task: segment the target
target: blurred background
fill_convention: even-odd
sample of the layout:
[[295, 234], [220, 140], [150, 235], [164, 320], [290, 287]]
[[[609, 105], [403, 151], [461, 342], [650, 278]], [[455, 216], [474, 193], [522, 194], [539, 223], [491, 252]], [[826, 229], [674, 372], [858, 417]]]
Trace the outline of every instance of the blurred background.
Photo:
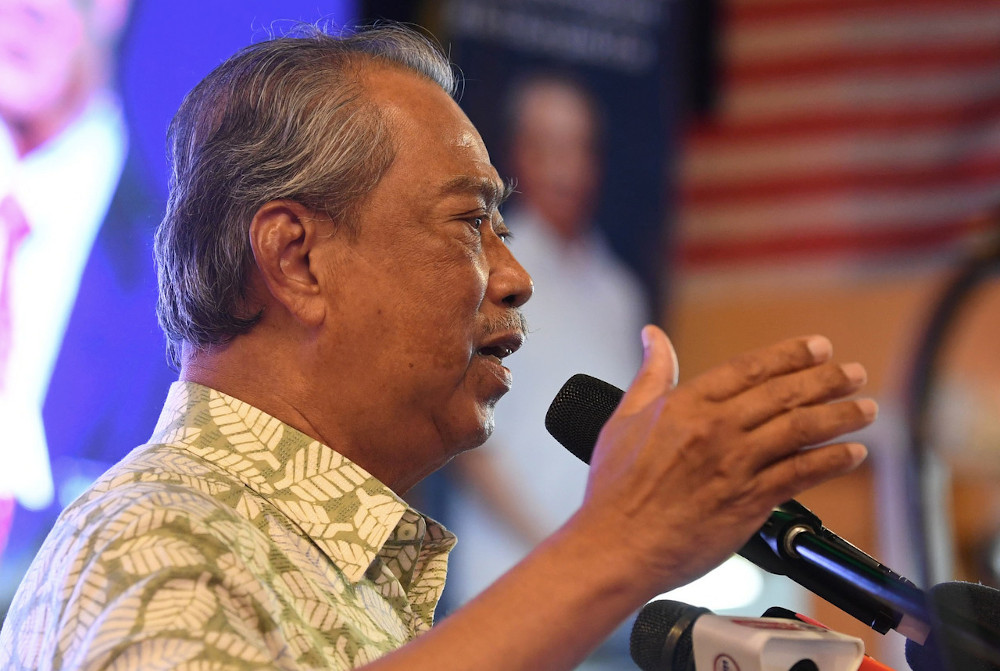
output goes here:
[[[505, 209], [516, 254], [536, 279], [536, 296], [525, 308], [533, 330], [527, 346], [511, 359], [516, 387], [498, 408], [496, 436], [411, 493], [416, 503], [460, 534], [442, 613], [459, 606], [565, 519], [581, 498], [587, 471], [543, 432], [546, 404], [569, 375], [583, 371], [625, 387], [639, 362], [638, 327], [647, 320], [665, 325], [678, 351], [684, 381], [740, 351], [799, 334], [822, 333], [832, 338], [838, 360], [864, 362], [882, 414], [863, 436], [872, 456], [858, 472], [800, 497], [830, 528], [922, 586], [956, 578], [998, 585], [1000, 556], [1000, 293], [993, 281], [1000, 259], [1000, 4], [993, 0], [371, 0], [173, 0], [0, 0], [0, 543], [0, 609], [6, 604], [57, 512], [108, 466], [149, 436], [170, 380], [155, 319], [151, 240], [166, 194], [165, 131], [185, 92], [235, 49], [305, 21], [345, 27], [387, 18], [420, 24], [443, 45], [465, 77], [460, 103], [480, 130], [502, 175], [517, 180], [517, 193]], [[735, 559], [672, 597], [723, 612], [757, 616], [772, 604], [810, 613], [838, 631], [858, 635], [885, 663], [902, 665], [900, 636], [880, 636], [788, 583]], [[588, 664], [590, 668], [627, 668], [627, 625]]]

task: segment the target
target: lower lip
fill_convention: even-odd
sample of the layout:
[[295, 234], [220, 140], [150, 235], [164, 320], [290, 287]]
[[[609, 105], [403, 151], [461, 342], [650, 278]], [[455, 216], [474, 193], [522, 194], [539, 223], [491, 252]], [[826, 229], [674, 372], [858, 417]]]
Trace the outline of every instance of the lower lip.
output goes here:
[[508, 391], [512, 385], [512, 375], [509, 369], [502, 365], [499, 360], [492, 356], [480, 355], [476, 356], [485, 363]]

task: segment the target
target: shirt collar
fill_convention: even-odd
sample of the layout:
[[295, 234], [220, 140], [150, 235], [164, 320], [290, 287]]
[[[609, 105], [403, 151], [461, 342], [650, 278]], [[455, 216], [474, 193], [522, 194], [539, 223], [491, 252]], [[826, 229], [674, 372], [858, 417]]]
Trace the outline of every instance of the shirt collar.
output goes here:
[[393, 561], [402, 553], [411, 556], [448, 552], [455, 542], [455, 537], [441, 525], [409, 507], [398, 495], [362, 468], [331, 448], [248, 404], [216, 390], [190, 382], [174, 382], [151, 442], [177, 444], [234, 476], [286, 515], [340, 568], [351, 583], [361, 579], [380, 553], [406, 590], [417, 568], [412, 561]]

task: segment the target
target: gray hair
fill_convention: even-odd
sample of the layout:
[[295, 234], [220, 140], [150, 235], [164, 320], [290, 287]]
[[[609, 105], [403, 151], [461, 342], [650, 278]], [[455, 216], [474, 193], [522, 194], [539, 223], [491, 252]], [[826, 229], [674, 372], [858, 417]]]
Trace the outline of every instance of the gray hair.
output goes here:
[[227, 342], [257, 324], [263, 309], [250, 305], [248, 282], [254, 262], [248, 234], [250, 221], [261, 206], [274, 199], [289, 199], [326, 214], [350, 236], [356, 232], [355, 210], [391, 166], [396, 149], [383, 112], [365, 96], [360, 75], [366, 65], [378, 64], [405, 69], [432, 80], [453, 97], [458, 82], [449, 62], [436, 45], [411, 28], [393, 24], [373, 27], [339, 38], [314, 26], [246, 47], [217, 67], [186, 96], [168, 131], [171, 159], [170, 194], [165, 215], [154, 237], [159, 291], [156, 314], [167, 338], [167, 357], [172, 366], [179, 367], [182, 342], [201, 349]]

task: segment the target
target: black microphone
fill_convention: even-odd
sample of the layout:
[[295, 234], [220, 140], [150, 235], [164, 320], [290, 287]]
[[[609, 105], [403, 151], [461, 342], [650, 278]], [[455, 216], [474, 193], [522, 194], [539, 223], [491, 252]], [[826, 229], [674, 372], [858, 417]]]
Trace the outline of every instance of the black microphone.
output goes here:
[[698, 669], [779, 669], [790, 671], [858, 671], [863, 659], [863, 642], [859, 639], [834, 632], [819, 626], [795, 620], [718, 616], [707, 609], [672, 600], [655, 600], [646, 604], [637, 615], [630, 638], [630, 654], [637, 666], [644, 671], [694, 671]]
[[1000, 671], [1000, 591], [984, 585], [964, 582], [947, 582], [932, 587], [928, 592], [932, 624], [931, 633], [923, 645], [908, 640], [905, 647], [906, 660], [913, 671]]
[[665, 669], [676, 671], [688, 671], [694, 668], [692, 634], [694, 621], [703, 614], [712, 613], [709, 609], [667, 600], [656, 600], [646, 604], [637, 615], [631, 631], [629, 647], [632, 660], [642, 671], [659, 671]]
[[[824, 527], [818, 517], [793, 499], [776, 507], [767, 521], [738, 553], [765, 570], [788, 577], [881, 633], [893, 628], [907, 637], [923, 642], [930, 627], [923, 592], [912, 583]], [[589, 462], [600, 431], [620, 402], [624, 392], [610, 383], [579, 373], [568, 380], [551, 403], [545, 418], [545, 427], [566, 449], [585, 462]]]

